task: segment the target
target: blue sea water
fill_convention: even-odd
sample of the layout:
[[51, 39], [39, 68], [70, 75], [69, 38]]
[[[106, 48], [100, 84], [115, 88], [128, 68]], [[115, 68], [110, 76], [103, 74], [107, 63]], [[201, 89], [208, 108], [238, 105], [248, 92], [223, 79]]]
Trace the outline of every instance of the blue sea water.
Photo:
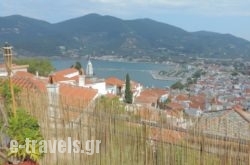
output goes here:
[[[167, 70], [171, 67], [170, 66], [165, 64], [145, 63], [137, 62], [139, 63], [124, 62], [108, 61], [92, 59], [91, 61], [94, 69], [94, 73], [96, 77], [102, 78], [106, 78], [112, 76], [114, 76], [124, 80], [127, 73], [130, 75], [130, 79], [136, 81], [140, 83], [146, 87], [156, 87], [163, 88], [171, 86], [174, 82], [174, 81], [161, 80], [157, 80], [153, 79], [150, 73], [150, 71], [154, 71]], [[87, 64], [87, 60], [85, 59], [54, 59], [53, 58], [52, 63], [56, 69], [57, 70], [68, 68], [73, 65], [77, 60], [81, 63], [83, 68], [86, 69]]]

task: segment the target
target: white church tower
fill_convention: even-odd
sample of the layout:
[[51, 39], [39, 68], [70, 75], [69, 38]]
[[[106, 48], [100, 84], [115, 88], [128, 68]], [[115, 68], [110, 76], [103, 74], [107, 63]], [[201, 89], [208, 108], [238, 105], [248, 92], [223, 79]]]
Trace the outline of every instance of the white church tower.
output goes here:
[[86, 70], [86, 76], [91, 77], [93, 76], [93, 68], [92, 64], [90, 60], [90, 58], [88, 58], [88, 62]]

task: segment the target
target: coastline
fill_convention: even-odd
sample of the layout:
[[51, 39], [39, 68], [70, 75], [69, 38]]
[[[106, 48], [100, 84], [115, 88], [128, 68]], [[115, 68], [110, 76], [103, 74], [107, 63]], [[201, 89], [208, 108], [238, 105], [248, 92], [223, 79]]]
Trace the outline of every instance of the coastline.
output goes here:
[[181, 78], [175, 77], [171, 77], [163, 76], [159, 75], [157, 71], [150, 71], [150, 73], [153, 79], [158, 80], [173, 81], [177, 81], [183, 79]]

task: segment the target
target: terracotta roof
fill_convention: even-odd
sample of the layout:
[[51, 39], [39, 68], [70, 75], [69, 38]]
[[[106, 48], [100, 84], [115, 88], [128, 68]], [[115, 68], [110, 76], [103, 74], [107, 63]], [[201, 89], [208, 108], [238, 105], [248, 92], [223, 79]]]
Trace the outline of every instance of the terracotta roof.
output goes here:
[[109, 77], [108, 79], [107, 77], [105, 81], [107, 85], [112, 85], [116, 86], [121, 87], [125, 84], [125, 82], [115, 77]]
[[137, 111], [138, 115], [142, 118], [140, 119], [151, 121], [159, 121], [159, 112], [151, 109], [149, 109], [145, 107], [142, 107]]
[[13, 84], [14, 84], [19, 87], [21, 88], [32, 89], [37, 90], [41, 92], [45, 92], [46, 90], [46, 84], [45, 86], [47, 79], [38, 79], [33, 75], [29, 73], [20, 71], [16, 73], [12, 78]]
[[97, 95], [98, 91], [99, 90], [91, 89], [93, 88], [80, 87], [69, 85], [64, 84], [60, 84], [59, 89], [59, 91], [62, 103], [65, 104], [78, 107], [84, 106], [89, 103], [89, 102], [93, 100], [93, 98]]
[[184, 109], [184, 107], [180, 104], [173, 102], [171, 102], [167, 104], [167, 108], [171, 109], [172, 110], [178, 110], [179, 111]]
[[[67, 111], [63, 111], [63, 118], [67, 119], [70, 121], [75, 120], [82, 112], [81, 110], [85, 110], [90, 104], [93, 99], [97, 96], [98, 92], [97, 90], [91, 88], [79, 87], [64, 84], [60, 84], [59, 89], [60, 101], [60, 105], [63, 107], [67, 109]], [[72, 110], [72, 111], [69, 109], [77, 109], [77, 112], [76, 110]]]
[[154, 102], [156, 103], [158, 98], [163, 95], [168, 94], [168, 91], [163, 89], [155, 88], [151, 88], [143, 90], [140, 94], [140, 96], [138, 96], [135, 100], [135, 102], [140, 103], [154, 103]]
[[199, 109], [204, 110], [205, 108], [205, 95], [201, 94], [200, 95], [192, 96], [190, 98], [191, 103], [189, 104], [190, 108]]
[[175, 99], [177, 101], [188, 101], [189, 100], [189, 96], [184, 94], [182, 94], [178, 95]]
[[183, 139], [185, 137], [185, 133], [169, 129], [165, 129], [159, 128], [151, 127], [149, 133], [150, 137], [154, 140], [158, 140], [160, 141], [172, 143], [176, 143]]
[[17, 71], [14, 76], [16, 77], [29, 78], [33, 78], [34, 76], [34, 75], [28, 72], [21, 71]]
[[250, 88], [247, 88], [245, 91], [246, 94], [250, 94]]
[[57, 75], [63, 75], [63, 76], [76, 72], [78, 72], [78, 70], [74, 68], [68, 68], [66, 69], [60, 70], [55, 72], [54, 74]]
[[[79, 71], [77, 69], [73, 68], [66, 68], [68, 69], [61, 70], [54, 73], [53, 72], [53, 77], [56, 82], [65, 81], [71, 81], [69, 80], [77, 81], [79, 78]], [[76, 73], [76, 75], [71, 77], [67, 77], [67, 75], [73, 74]]]

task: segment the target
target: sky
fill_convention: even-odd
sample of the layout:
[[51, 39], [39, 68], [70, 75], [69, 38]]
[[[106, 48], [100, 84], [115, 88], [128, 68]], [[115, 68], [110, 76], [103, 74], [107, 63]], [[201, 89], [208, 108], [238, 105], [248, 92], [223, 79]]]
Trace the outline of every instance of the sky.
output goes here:
[[223, 33], [229, 33], [242, 38], [246, 39], [250, 41], [250, 0], [1, 0], [0, 5], [0, 16], [2, 17], [16, 14], [38, 19], [54, 23], [82, 16], [87, 14], [94, 13], [105, 15], [109, 15], [124, 19], [150, 18], [152, 19], [179, 27], [187, 31], [193, 32], [202, 30]]

